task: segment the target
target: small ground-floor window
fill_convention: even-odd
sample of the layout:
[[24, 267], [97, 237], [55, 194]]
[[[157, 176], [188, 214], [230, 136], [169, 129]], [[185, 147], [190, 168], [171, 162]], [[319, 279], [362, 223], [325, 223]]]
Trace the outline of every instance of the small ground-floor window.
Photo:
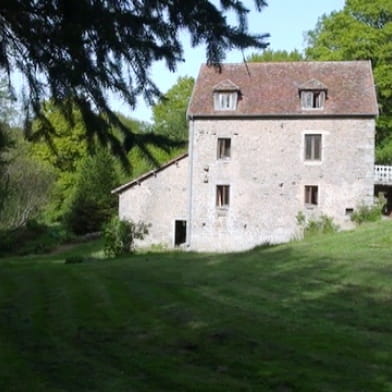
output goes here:
[[225, 208], [229, 207], [230, 199], [230, 186], [228, 185], [217, 185], [216, 190], [216, 206], [220, 208]]
[[305, 188], [305, 205], [309, 205], [314, 206], [318, 205], [318, 186], [312, 185], [306, 185]]

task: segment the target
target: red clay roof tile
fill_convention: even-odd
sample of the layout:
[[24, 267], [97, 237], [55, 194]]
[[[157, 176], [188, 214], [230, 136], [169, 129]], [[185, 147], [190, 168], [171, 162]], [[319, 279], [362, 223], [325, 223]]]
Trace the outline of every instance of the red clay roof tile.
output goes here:
[[[220, 73], [216, 68], [202, 65], [194, 89], [191, 101], [187, 111], [190, 117], [251, 116], [377, 116], [378, 110], [374, 83], [370, 61], [348, 61], [346, 62], [298, 62], [223, 64]], [[222, 84], [227, 84], [228, 80], [232, 84], [238, 86], [240, 90], [237, 109], [233, 111], [224, 111], [214, 110], [213, 99], [214, 88]], [[318, 86], [326, 86], [328, 93], [323, 109], [302, 109], [299, 91], [310, 82], [314, 86], [315, 80]]]

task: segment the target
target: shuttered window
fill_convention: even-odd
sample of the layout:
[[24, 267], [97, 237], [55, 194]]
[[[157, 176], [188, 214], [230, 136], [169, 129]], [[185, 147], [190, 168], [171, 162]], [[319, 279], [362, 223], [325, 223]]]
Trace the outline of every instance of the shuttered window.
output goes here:
[[229, 138], [218, 138], [217, 145], [217, 159], [229, 159], [231, 156], [231, 139]]
[[307, 205], [311, 205], [315, 206], [318, 205], [318, 186], [312, 185], [306, 185], [305, 188], [305, 204]]
[[301, 91], [301, 104], [303, 109], [321, 109], [324, 107], [325, 97], [325, 91], [309, 90], [304, 90], [306, 91]]
[[322, 139], [322, 135], [320, 134], [306, 134], [305, 137], [305, 160], [313, 160], [317, 161], [321, 160]]
[[214, 94], [214, 109], [217, 110], [235, 110], [237, 105], [237, 97], [238, 93], [236, 92], [218, 92]]
[[216, 206], [220, 208], [227, 207], [229, 206], [230, 200], [230, 186], [228, 185], [218, 185], [216, 188]]

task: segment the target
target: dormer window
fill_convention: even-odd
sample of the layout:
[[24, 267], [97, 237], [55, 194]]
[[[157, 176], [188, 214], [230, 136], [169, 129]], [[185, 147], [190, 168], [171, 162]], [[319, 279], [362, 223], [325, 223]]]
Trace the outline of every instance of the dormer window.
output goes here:
[[213, 87], [213, 98], [214, 110], [221, 111], [233, 111], [237, 109], [237, 104], [239, 92], [239, 87], [229, 80], [225, 80]]
[[321, 109], [324, 107], [325, 97], [325, 91], [318, 91], [312, 90], [310, 91], [301, 91], [301, 104], [303, 109]]
[[235, 110], [237, 105], [237, 97], [238, 93], [236, 92], [215, 92], [214, 95], [214, 109], [217, 110]]
[[299, 91], [302, 109], [323, 109], [327, 98], [327, 87], [321, 82], [317, 80], [313, 79], [299, 86]]

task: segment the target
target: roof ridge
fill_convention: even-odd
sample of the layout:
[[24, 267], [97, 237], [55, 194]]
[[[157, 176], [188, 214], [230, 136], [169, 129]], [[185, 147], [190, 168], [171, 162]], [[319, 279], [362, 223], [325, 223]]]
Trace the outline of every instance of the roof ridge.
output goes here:
[[[246, 67], [263, 64], [265, 65], [272, 64], [270, 65], [285, 64], [295, 65], [304, 64], [346, 64], [365, 63], [369, 63], [370, 60], [363, 59], [361, 60], [320, 60], [322, 61], [316, 60], [312, 60], [290, 61], [270, 61], [248, 62], [234, 62], [222, 63], [221, 66], [223, 68], [226, 66], [246, 66]], [[209, 65], [206, 63], [202, 63], [200, 67], [214, 67], [213, 65]]]

